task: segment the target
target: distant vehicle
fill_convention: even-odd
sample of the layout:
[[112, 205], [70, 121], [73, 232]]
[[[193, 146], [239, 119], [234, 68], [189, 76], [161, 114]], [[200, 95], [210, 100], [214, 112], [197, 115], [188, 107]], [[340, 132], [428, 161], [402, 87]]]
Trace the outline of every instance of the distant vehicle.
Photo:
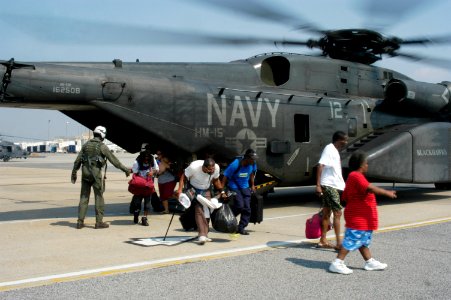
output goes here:
[[67, 148], [67, 153], [76, 153], [76, 145], [69, 145]]
[[0, 160], [2, 160], [5, 162], [9, 161], [12, 158], [22, 158], [26, 159], [29, 155], [28, 151], [24, 150], [20, 146], [8, 141], [0, 141]]

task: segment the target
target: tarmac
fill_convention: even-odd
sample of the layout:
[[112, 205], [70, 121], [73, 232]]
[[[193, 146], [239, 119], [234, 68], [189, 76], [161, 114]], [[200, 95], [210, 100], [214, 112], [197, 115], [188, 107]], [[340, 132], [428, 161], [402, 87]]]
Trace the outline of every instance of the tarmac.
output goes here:
[[[108, 275], [182, 264], [189, 262], [254, 253], [270, 248], [308, 242], [314, 244], [318, 240], [307, 240], [304, 233], [306, 219], [318, 211], [319, 203], [314, 197], [313, 187], [277, 189], [266, 204], [262, 224], [249, 224], [249, 237], [212, 231], [209, 236], [214, 241], [201, 246], [191, 240], [173, 245], [161, 245], [143, 246], [135, 242], [139, 240], [149, 241], [164, 237], [167, 230], [167, 238], [183, 237], [190, 240], [197, 236], [196, 232], [187, 232], [182, 229], [176, 213], [168, 230], [172, 214], [150, 213], [150, 227], [134, 225], [127, 209], [132, 196], [127, 191], [127, 177], [110, 166], [108, 170], [105, 196], [106, 204], [106, 216], [104, 220], [110, 224], [109, 229], [94, 229], [94, 208], [91, 200], [85, 229], [77, 230], [76, 225], [80, 183], [70, 184], [70, 176], [74, 155], [55, 154], [44, 157], [12, 161], [0, 165], [0, 238], [3, 242], [0, 251], [0, 291]], [[451, 204], [448, 191], [437, 191], [430, 186], [404, 185], [396, 187], [399, 198], [395, 200], [379, 199], [380, 225], [382, 231], [451, 221]], [[135, 155], [123, 154], [118, 156], [125, 165], [132, 164]]]

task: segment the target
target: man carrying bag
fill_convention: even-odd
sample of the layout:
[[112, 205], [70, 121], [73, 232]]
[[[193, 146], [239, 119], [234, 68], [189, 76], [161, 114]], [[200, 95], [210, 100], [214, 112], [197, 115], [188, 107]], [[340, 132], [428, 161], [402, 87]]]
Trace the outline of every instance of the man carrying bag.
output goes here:
[[250, 205], [252, 192], [256, 190], [254, 180], [257, 169], [256, 160], [258, 157], [256, 153], [253, 149], [248, 149], [242, 158], [237, 158], [226, 168], [222, 182], [223, 187], [227, 185], [230, 190], [236, 193], [235, 200], [232, 207], [235, 216], [241, 215], [237, 233], [244, 235], [249, 235], [248, 231], [245, 230], [250, 221], [251, 213], [251, 207]]
[[194, 214], [198, 232], [198, 243], [202, 245], [212, 240], [208, 238], [209, 226], [209, 208], [204, 206], [196, 199], [198, 194], [208, 199], [212, 198], [210, 187], [212, 183], [216, 187], [214, 188], [221, 190], [222, 188], [221, 181], [219, 180], [220, 170], [219, 166], [211, 157], [206, 159], [193, 161], [185, 170], [180, 179], [176, 196], [178, 199], [187, 180], [190, 186], [195, 190], [195, 199], [191, 205], [194, 207]]

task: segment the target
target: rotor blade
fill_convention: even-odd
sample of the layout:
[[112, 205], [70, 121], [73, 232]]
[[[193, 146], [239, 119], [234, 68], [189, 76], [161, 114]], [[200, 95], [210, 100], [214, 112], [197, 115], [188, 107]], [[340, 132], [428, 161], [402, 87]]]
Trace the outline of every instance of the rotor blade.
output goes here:
[[402, 52], [396, 52], [390, 56], [395, 57], [399, 57], [407, 59], [414, 61], [423, 63], [431, 65], [442, 68], [448, 70], [451, 68], [451, 60], [446, 59], [442, 58], [434, 58], [421, 56], [419, 55]]
[[397, 23], [401, 21], [408, 16], [419, 10], [422, 6], [432, 6], [434, 2], [440, 1], [442, 0], [432, 0], [428, 1], [420, 0], [399, 0], [395, 1], [391, 0], [367, 0], [359, 3], [363, 12], [367, 15], [366, 27], [368, 27], [386, 31], [387, 28], [392, 27]]
[[8, 137], [12, 138], [23, 139], [32, 140], [41, 141], [45, 139], [40, 139], [27, 137], [17, 136], [10, 135], [6, 135], [0, 134], [0, 136]]
[[425, 45], [426, 44], [447, 44], [451, 43], [451, 33], [446, 35], [431, 37], [425, 37], [417, 38], [405, 39], [401, 40], [400, 44], [406, 45], [421, 44]]
[[6, 67], [11, 67], [12, 69], [27, 68], [35, 69], [35, 67], [34, 65], [18, 63], [14, 61], [14, 59], [13, 58], [8, 61], [2, 60], [0, 60], [0, 64]]
[[246, 46], [251, 45], [263, 44], [274, 45], [274, 39], [259, 37], [248, 37], [244, 36], [240, 37], [178, 31], [173, 31], [144, 26], [107, 23], [97, 21], [79, 20], [66, 18], [52, 17], [41, 18], [36, 16], [28, 17], [13, 15], [0, 14], [0, 20], [4, 21], [18, 29], [38, 39], [59, 44], [77, 44], [114, 45], [131, 44], [135, 45], [164, 44], [171, 44], [196, 45], [200, 44]]
[[310, 48], [319, 48], [318, 43], [317, 41], [311, 40], [310, 39], [306, 41], [294, 40], [288, 40], [274, 41], [274, 44], [277, 46], [306, 46]]
[[295, 16], [273, 6], [272, 7], [265, 4], [261, 1], [253, 0], [244, 0], [246, 1], [238, 0], [194, 0], [196, 1], [205, 4], [211, 5], [237, 13], [264, 20], [268, 20], [279, 24], [291, 26], [294, 29], [302, 30], [320, 34], [324, 32], [315, 24], [303, 18], [299, 15]]

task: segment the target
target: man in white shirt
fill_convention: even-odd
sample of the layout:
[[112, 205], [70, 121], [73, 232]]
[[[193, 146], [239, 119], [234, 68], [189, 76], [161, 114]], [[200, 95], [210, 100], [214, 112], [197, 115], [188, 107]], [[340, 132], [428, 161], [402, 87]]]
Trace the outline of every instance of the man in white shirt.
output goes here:
[[[182, 191], [186, 178], [195, 190], [197, 195], [199, 194], [209, 199], [213, 196], [210, 192], [210, 185], [213, 184], [216, 189], [222, 190], [221, 182], [219, 179], [220, 171], [219, 167], [211, 157], [206, 159], [193, 161], [185, 170], [180, 179], [177, 194], [177, 198]], [[198, 230], [198, 242], [202, 245], [212, 240], [208, 238], [209, 226], [209, 220], [205, 217], [203, 205], [197, 201], [194, 201], [195, 219]]]
[[[343, 131], [338, 131], [333, 134], [332, 143], [328, 144], [324, 149], [319, 160], [317, 170], [317, 176], [316, 193], [322, 200], [323, 215], [322, 224], [322, 232], [320, 240], [317, 247], [322, 248], [333, 248], [337, 249], [341, 248], [340, 227], [340, 220], [343, 208], [340, 203], [340, 195], [338, 191], [344, 191], [345, 184], [342, 175], [341, 161], [339, 151], [345, 147], [349, 138]], [[326, 236], [330, 223], [330, 216], [333, 211], [333, 226], [336, 237], [336, 245], [335, 247], [328, 242]]]

